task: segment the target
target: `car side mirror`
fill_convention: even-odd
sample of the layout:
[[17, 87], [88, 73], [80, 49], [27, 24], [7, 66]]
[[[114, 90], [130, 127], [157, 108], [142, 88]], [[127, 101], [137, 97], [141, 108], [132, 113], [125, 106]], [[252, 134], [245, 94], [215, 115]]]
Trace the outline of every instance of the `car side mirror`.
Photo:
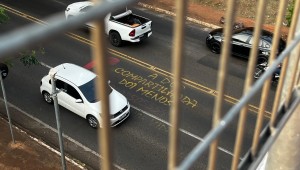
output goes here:
[[75, 103], [83, 103], [82, 99], [77, 99], [76, 98]]

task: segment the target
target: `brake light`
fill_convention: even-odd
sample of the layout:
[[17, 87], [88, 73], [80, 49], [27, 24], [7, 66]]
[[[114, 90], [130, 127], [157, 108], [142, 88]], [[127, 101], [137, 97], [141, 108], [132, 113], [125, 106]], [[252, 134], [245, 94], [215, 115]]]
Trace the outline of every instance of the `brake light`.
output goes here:
[[135, 35], [135, 29], [133, 29], [129, 34], [129, 36], [134, 37]]

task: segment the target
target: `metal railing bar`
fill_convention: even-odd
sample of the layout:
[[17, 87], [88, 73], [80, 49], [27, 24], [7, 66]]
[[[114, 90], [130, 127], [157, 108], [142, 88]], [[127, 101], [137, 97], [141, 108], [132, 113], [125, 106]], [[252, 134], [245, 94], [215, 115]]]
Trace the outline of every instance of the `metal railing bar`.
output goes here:
[[300, 53], [300, 45], [298, 45], [294, 51], [294, 54], [291, 54], [291, 57], [295, 58], [295, 61], [293, 62], [294, 66], [292, 65], [290, 65], [292, 63], [289, 63], [289, 67], [291, 68], [291, 71], [290, 84], [287, 85], [289, 85], [288, 88], [286, 99], [286, 105], [288, 104], [291, 99], [292, 95], [292, 92], [294, 88], [296, 81], [297, 75], [299, 74], [297, 74], [299, 70], [298, 71], [298, 67], [300, 59], [299, 55]]
[[184, 37], [184, 33], [185, 19], [187, 4], [186, 0], [176, 0], [176, 10], [175, 27], [175, 31], [173, 36], [174, 46], [172, 52], [172, 73], [174, 76], [173, 80], [174, 84], [173, 89], [172, 87], [173, 94], [171, 98], [172, 104], [170, 110], [170, 123], [171, 123], [169, 135], [169, 151], [168, 155], [169, 159], [168, 164], [168, 169], [175, 169], [177, 162], [177, 153], [179, 137], [179, 128], [180, 112], [179, 114], [180, 106], [181, 83], [182, 69], [183, 63]]
[[[277, 86], [276, 93], [275, 97], [271, 114], [271, 118], [270, 122], [271, 130], [275, 123], [276, 118], [276, 114], [278, 110], [282, 94], [282, 91], [285, 79], [288, 66], [289, 58], [290, 57], [286, 57], [283, 62], [282, 65], [282, 70], [280, 74], [281, 78], [282, 77], [279, 81], [278, 85]], [[287, 45], [290, 43], [295, 36], [296, 29], [298, 16], [297, 15], [293, 15], [292, 19], [291, 26], [289, 29], [289, 32], [287, 41]], [[295, 5], [294, 14], [298, 14], [300, 10], [300, 0], [296, 0]]]
[[[96, 74], [101, 78], [97, 79], [96, 86], [96, 94], [101, 101], [101, 106], [99, 105], [101, 109], [101, 115], [99, 115], [102, 120], [101, 124], [101, 128], [98, 128], [97, 133], [98, 131], [98, 142], [99, 154], [100, 152], [104, 160], [100, 164], [101, 169], [108, 170], [112, 169], [112, 158], [111, 135], [110, 118], [109, 101], [109, 97], [108, 82], [109, 78], [108, 69], [109, 65], [106, 56], [106, 45], [104, 37], [105, 35], [105, 26], [103, 20], [98, 20], [93, 23], [95, 25], [95, 29], [92, 29], [91, 40], [92, 38], [95, 45], [92, 48], [92, 54], [93, 60], [95, 64], [95, 70]], [[93, 0], [94, 4], [100, 3], [104, 3], [100, 0]]]
[[246, 104], [250, 101], [250, 100], [263, 85], [265, 80], [266, 80], [272, 75], [276, 68], [278, 64], [282, 62], [285, 57], [297, 46], [300, 41], [300, 32], [295, 38], [285, 49], [278, 57], [268, 69], [253, 85], [252, 87], [247, 94], [241, 97], [240, 102], [235, 105], [228, 111], [224, 117], [220, 122], [217, 127], [214, 128], [210, 130], [208, 134], [203, 138], [204, 142], [200, 143], [198, 143], [182, 162], [178, 168], [179, 169], [188, 169], [191, 165], [199, 156], [203, 154], [204, 151], [209, 147], [210, 143], [218, 137], [225, 129], [234, 118], [238, 115], [238, 111]]
[[83, 24], [100, 18], [104, 18], [107, 14], [113, 10], [118, 9], [125, 6], [137, 1], [138, 0], [118, 0], [120, 1], [108, 2], [106, 1], [98, 5], [96, 5], [83, 15], [78, 15], [76, 18], [74, 17], [67, 20], [63, 17], [61, 15], [57, 14], [46, 19], [49, 24], [46, 28], [38, 25], [30, 25], [19, 29], [18, 31], [10, 32], [0, 37], [0, 41], [6, 43], [0, 43], [0, 59], [4, 58], [4, 56], [8, 56], [17, 52], [22, 49], [28, 48], [34, 44], [37, 44], [41, 42], [49, 39], [53, 39], [53, 37], [57, 36], [62, 33], [73, 29], [78, 28], [83, 25]]
[[[247, 94], [253, 82], [253, 75], [254, 71], [257, 61], [257, 57], [259, 45], [259, 43], [261, 39], [261, 31], [263, 26], [266, 6], [267, 2], [264, 0], [260, 0], [258, 3], [258, 9], [256, 15], [255, 27], [254, 32], [254, 40], [250, 53], [250, 58], [248, 62], [246, 80], [244, 86], [244, 94]], [[238, 122], [236, 140], [235, 138], [234, 152], [234, 156], [232, 161], [231, 170], [236, 170], [238, 166], [239, 162], [239, 158], [241, 153], [241, 148], [242, 148], [244, 132], [246, 124], [248, 109], [248, 102], [242, 109], [240, 113]]]
[[289, 108], [285, 110], [283, 105], [277, 114], [276, 112], [278, 120], [276, 120], [275, 130], [273, 134], [271, 134], [270, 124], [267, 124], [260, 135], [260, 141], [259, 139], [260, 145], [260, 149], [255, 157], [254, 157], [250, 154], [251, 150], [249, 150], [243, 160], [239, 165], [239, 169], [255, 169], [260, 164], [264, 157], [276, 140], [283, 129], [286, 123], [290, 118], [300, 102], [299, 89], [294, 91], [295, 97], [291, 103]]
[[[289, 81], [290, 84], [287, 84], [287, 89], [285, 105], [287, 105], [292, 96], [292, 93], [295, 83], [296, 80], [295, 79], [297, 74], [299, 61], [299, 54], [300, 46], [296, 47], [296, 50], [294, 50], [294, 55], [293, 52], [291, 57], [296, 61], [290, 62], [288, 63], [289, 67], [292, 67], [291, 72], [288, 80], [285, 80], [288, 81], [289, 79], [290, 83]], [[299, 2], [296, 2], [298, 3], [294, 5], [298, 5], [293, 13], [293, 16], [292, 21], [295, 22], [295, 29], [299, 29], [300, 27], [300, 21], [299, 16], [300, 18], [299, 7], [300, 6]], [[296, 18], [297, 16], [297, 20]], [[295, 17], [295, 21], [294, 19]], [[294, 63], [294, 67], [293, 65]]]
[[[260, 135], [263, 123], [263, 116], [266, 109], [267, 103], [269, 96], [270, 89], [271, 83], [271, 78], [270, 78], [268, 79], [267, 79], [263, 87], [262, 93], [260, 101], [260, 107], [257, 118], [256, 122], [255, 131], [253, 137], [252, 145], [251, 148], [251, 152], [252, 156], [255, 156], [257, 152], [258, 147], [259, 135]], [[278, 48], [281, 35], [280, 36], [283, 19], [284, 18], [287, 4], [287, 1], [280, 1], [278, 15], [275, 27], [274, 36], [273, 35], [272, 46], [270, 56], [268, 59], [268, 63], [271, 64], [274, 60], [278, 52]]]
[[270, 149], [273, 144], [278, 137], [280, 133], [283, 129], [285, 126], [285, 125], [289, 119], [295, 111], [299, 106], [300, 102], [299, 89], [296, 89], [295, 93], [298, 93], [296, 97], [292, 103], [289, 103], [289, 109], [287, 110], [285, 110], [285, 112], [283, 116], [280, 120], [276, 125], [274, 133], [271, 134], [269, 139], [268, 139], [260, 150], [260, 154], [250, 166], [249, 170], [255, 170], [258, 166], [261, 161], [267, 152], [269, 152]]
[[[226, 77], [227, 73], [229, 60], [229, 56], [231, 55], [231, 44], [232, 30], [235, 17], [237, 2], [236, 0], [229, 0], [227, 3], [227, 8], [225, 16], [226, 20], [225, 25], [224, 31], [223, 29], [224, 35], [224, 42], [222, 45], [219, 68], [218, 74], [217, 91], [218, 91], [217, 95], [215, 99], [215, 102], [213, 114], [213, 121], [212, 128], [213, 128], [217, 127], [220, 122], [224, 98], [225, 90]], [[218, 139], [213, 138], [217, 140], [211, 141], [209, 157], [209, 164], [208, 169], [215, 169], [216, 160], [217, 154], [218, 143]]]

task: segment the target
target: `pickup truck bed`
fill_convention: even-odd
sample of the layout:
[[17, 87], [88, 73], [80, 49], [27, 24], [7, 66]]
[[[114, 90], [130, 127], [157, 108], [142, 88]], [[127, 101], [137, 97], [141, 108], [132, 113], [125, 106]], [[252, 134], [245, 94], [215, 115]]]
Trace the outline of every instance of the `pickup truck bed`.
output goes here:
[[128, 14], [130, 15], [120, 18], [116, 19], [115, 20], [113, 16], [111, 20], [112, 21], [114, 21], [122, 23], [134, 28], [135, 27], [142, 25], [150, 21], [150, 20], [140, 16], [133, 14]]

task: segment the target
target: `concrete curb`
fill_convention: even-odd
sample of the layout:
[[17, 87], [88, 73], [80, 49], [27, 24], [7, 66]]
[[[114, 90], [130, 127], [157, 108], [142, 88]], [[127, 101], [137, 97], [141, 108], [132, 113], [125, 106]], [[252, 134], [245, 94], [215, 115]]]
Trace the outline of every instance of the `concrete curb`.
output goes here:
[[[172, 16], [176, 16], [176, 14], [172, 12], [159, 8], [155, 7], [151, 5], [139, 2], [138, 5], [144, 8], [150, 9], [160, 13], [162, 13]], [[202, 25], [206, 27], [214, 29], [218, 28], [222, 28], [221, 27], [216, 25], [204, 22], [190, 17], [186, 17], [187, 21], [189, 21], [197, 24]]]

